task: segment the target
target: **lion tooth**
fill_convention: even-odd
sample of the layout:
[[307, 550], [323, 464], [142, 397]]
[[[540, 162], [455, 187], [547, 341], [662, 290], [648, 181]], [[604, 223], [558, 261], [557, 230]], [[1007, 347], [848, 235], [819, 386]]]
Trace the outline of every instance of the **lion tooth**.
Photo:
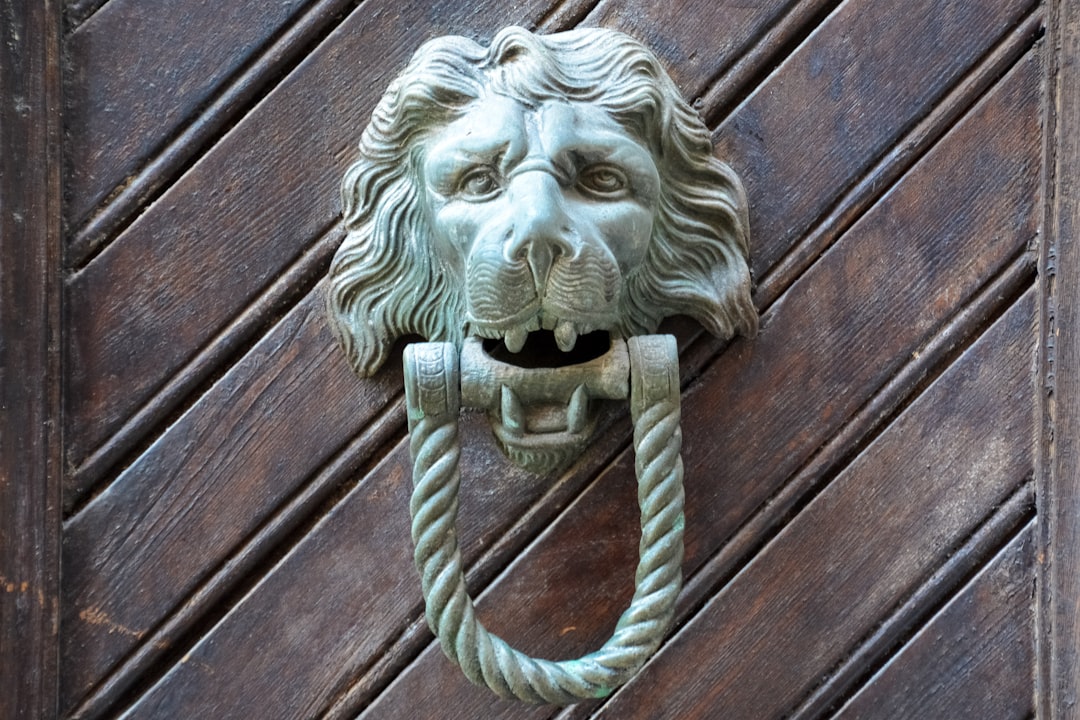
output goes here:
[[508, 387], [504, 385], [501, 390], [501, 412], [503, 425], [509, 430], [516, 433], [523, 433], [525, 429], [525, 412], [521, 402], [514, 391]]
[[559, 349], [563, 352], [568, 352], [574, 348], [577, 338], [577, 332], [575, 326], [570, 321], [561, 320], [554, 331], [555, 338]]
[[584, 385], [579, 385], [573, 393], [567, 407], [567, 431], [573, 433], [581, 433], [585, 428], [588, 405], [588, 397], [586, 393], [586, 389]]
[[528, 333], [524, 326], [517, 326], [505, 332], [504, 342], [508, 350], [513, 353], [518, 353], [523, 347], [526, 341]]

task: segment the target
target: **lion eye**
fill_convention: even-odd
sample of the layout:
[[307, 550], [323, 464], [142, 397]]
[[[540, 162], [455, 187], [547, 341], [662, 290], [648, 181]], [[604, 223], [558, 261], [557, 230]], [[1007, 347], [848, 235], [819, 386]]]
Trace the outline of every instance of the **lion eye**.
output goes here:
[[459, 193], [471, 200], [485, 199], [495, 194], [499, 189], [499, 185], [491, 169], [486, 167], [473, 170], [464, 176], [459, 184]]
[[605, 165], [588, 169], [579, 176], [579, 185], [593, 194], [606, 195], [615, 195], [620, 194], [628, 188], [628, 181], [625, 174], [620, 170], [611, 166]]

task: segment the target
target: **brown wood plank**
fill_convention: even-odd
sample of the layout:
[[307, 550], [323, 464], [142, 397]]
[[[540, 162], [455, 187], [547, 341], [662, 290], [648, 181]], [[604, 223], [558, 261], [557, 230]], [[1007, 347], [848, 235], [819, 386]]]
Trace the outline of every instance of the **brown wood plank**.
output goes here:
[[[421, 596], [411, 564], [408, 505], [412, 464], [404, 441], [316, 527], [284, 560], [256, 589], [257, 608], [247, 602], [224, 619], [213, 639], [199, 644], [129, 711], [129, 718], [185, 717], [207, 712], [229, 716], [311, 717], [319, 715], [354, 675], [362, 670], [385, 646], [404, 616], [414, 617], [421, 612]], [[480, 416], [470, 415], [463, 429], [466, 438], [463, 461], [497, 480], [497, 488], [477, 483], [462, 489], [462, 506], [486, 508], [484, 513], [471, 512], [459, 526], [461, 546], [472, 557], [506, 529], [509, 524], [549, 490], [550, 479], [529, 474], [500, 460]], [[244, 659], [225, 675], [216, 670], [239, 658]], [[306, 648], [315, 653], [317, 662], [298, 659]], [[224, 645], [216, 640], [223, 636], [230, 638]]]
[[130, 0], [112, 0], [68, 38], [65, 47], [71, 75], [68, 82], [66, 122], [66, 220], [69, 227], [79, 227], [96, 206], [135, 172], [185, 123], [190, 121], [232, 75], [259, 55], [266, 44], [313, 1], [306, 0], [231, 2], [226, 5], [198, 2], [172, 2], [159, 5]]
[[[726, 70], [772, 26], [799, 3], [790, 0], [750, 3], [717, 3], [710, 0], [678, 0], [662, 3], [635, 0], [630, 2], [604, 0], [588, 18], [587, 25], [600, 25], [625, 32], [647, 44], [662, 60], [685, 96], [700, 107], [700, 95], [707, 91], [714, 79]], [[820, 1], [804, 5], [821, 5]]]
[[[1016, 305], [844, 472], [807, 506], [764, 550], [684, 627], [633, 683], [604, 706], [599, 718], [705, 718], [721, 710], [727, 718], [779, 718], [892, 609], [923, 582], [965, 536], [1032, 471], [1031, 366], [1034, 305], [1031, 295]], [[650, 704], [647, 698], [663, 695], [663, 708]], [[692, 657], [694, 671], [686, 673]]]
[[998, 556], [882, 669], [879, 673], [834, 716], [838, 720], [891, 720], [937, 718], [977, 718], [981, 720], [1026, 720], [1032, 714], [1032, 684], [1034, 660], [1031, 595], [1034, 582], [1034, 529], [1031, 525], [1004, 548]]
[[[69, 398], [65, 427], [69, 462], [76, 466], [214, 336], [315, 239], [332, 227], [340, 213], [338, 186], [372, 107], [391, 77], [425, 38], [440, 34], [465, 31], [487, 36], [503, 25], [538, 17], [549, 3], [537, 0], [511, 6], [491, 0], [466, 6], [448, 0], [438, 3], [370, 0], [355, 12], [289, 77], [113, 243], [69, 282]], [[380, 57], [378, 65], [359, 65], [359, 58]]]
[[[755, 231], [753, 270], [759, 274], [776, 263], [793, 242], [829, 209], [833, 196], [820, 194], [820, 188], [831, 187], [840, 193], [868, 170], [872, 162], [962, 75], [994, 40], [1015, 24], [1037, 4], [1031, 0], [1003, 0], [992, 4], [976, 2], [916, 5], [910, 3], [875, 6], [870, 12], [857, 2], [846, 2], [818, 29], [778, 71], [781, 75], [752, 95], [713, 135], [720, 152], [744, 178], [752, 205], [751, 226]], [[787, 92], [773, 91], [782, 82]]]
[[[721, 541], [901, 365], [939, 325], [1033, 235], [1038, 173], [1037, 91], [1028, 81], [1039, 73], [1035, 61], [1025, 62], [858, 226], [778, 303], [758, 341], [737, 344], [685, 399], [687, 478], [715, 477], [718, 466], [732, 479], [730, 487], [689, 481], [688, 527], [708, 528], [708, 536], [690, 536], [687, 568], [703, 563]], [[273, 627], [291, 628], [271, 656], [289, 659], [293, 670], [328, 673], [341, 666], [340, 653], [366, 654], [349, 662], [362, 668], [415, 617], [418, 586], [405, 584], [406, 597], [384, 598], [381, 586], [367, 583], [368, 563], [392, 564], [380, 528], [391, 522], [403, 538], [407, 521], [405, 480], [382, 469], [365, 482], [398, 494], [399, 518], [387, 517], [360, 537], [322, 526], [296, 548], [297, 558], [321, 551], [339, 559], [331, 577], [301, 559], [281, 566], [188, 656], [193, 660], [173, 669], [139, 708], [195, 708], [184, 703], [242, 694], [252, 702], [264, 691], [257, 678], [280, 675], [262, 664], [249, 675], [232, 670]], [[540, 572], [517, 576], [531, 589], [550, 588], [552, 603], [580, 597], [578, 608], [616, 607], [628, 592], [636, 546], [631, 459], [623, 457], [586, 497], [592, 515], [575, 515], [574, 527], [559, 529], [559, 538], [588, 538], [603, 550], [591, 556], [575, 544]], [[510, 604], [529, 618], [513, 625], [537, 630], [528, 647], [569, 652], [592, 644], [616, 615], [554, 610], [545, 600]], [[399, 624], [368, 623], [366, 613], [305, 613], [301, 594], [282, 602], [283, 591], [316, 586], [327, 602], [397, 602]], [[485, 493], [489, 506], [463, 502], [464, 527], [505, 527], [504, 493], [465, 483], [469, 493]], [[715, 427], [717, 407], [740, 421]], [[406, 544], [396, 572], [412, 576]], [[594, 534], [596, 526], [615, 523], [622, 529], [614, 535]], [[347, 498], [335, 513], [356, 513], [347, 506], [362, 502], [359, 494]], [[859, 349], [839, 356], [817, 337], [831, 338], [836, 347]], [[866, 304], [870, 295], [899, 299], [894, 303]], [[876, 333], [873, 343], [859, 338], [868, 327]], [[903, 245], [895, 241], [901, 219], [905, 224]], [[195, 659], [214, 670], [196, 673]], [[751, 433], [750, 428], [769, 425], [770, 433]], [[423, 696], [437, 702], [436, 685]], [[625, 502], [608, 495], [621, 487]], [[735, 506], [729, 514], [717, 508], [726, 503]], [[476, 549], [466, 546], [466, 558], [475, 558]], [[820, 301], [822, 296], [833, 298], [834, 307]], [[490, 478], [490, 469], [471, 472]], [[776, 389], [777, 376], [789, 379]], [[534, 579], [555, 571], [559, 577]], [[402, 690], [411, 697], [418, 688]]]
[[[332, 68], [361, 52], [351, 43], [363, 41], [373, 47], [374, 38], [346, 23], [340, 32], [353, 32], [346, 40], [331, 42], [285, 84], [251, 117], [80, 275], [71, 284], [73, 377], [68, 428], [72, 463], [78, 463], [161, 385], [163, 378], [185, 363], [312, 236], [328, 226], [337, 211], [335, 185], [365, 111], [386, 76], [366, 78], [359, 94], [344, 88]], [[906, 108], [916, 117], [944, 92], [959, 70], [983, 54], [995, 38], [988, 28], [1006, 27], [1021, 12], [1008, 0], [996, 7], [980, 3], [979, 20], [970, 26], [961, 12], [941, 18], [939, 31], [928, 39], [915, 33], [896, 33], [904, 54], [918, 60], [899, 63], [891, 70], [899, 83], [920, 88]], [[845, 112], [865, 117], [870, 109], [887, 103], [896, 88], [869, 86], [848, 89], [847, 104], [816, 97], [825, 104], [807, 111], [820, 125], [842, 125]], [[854, 176], [873, 160], [873, 154], [896, 139], [888, 133], [899, 130], [882, 121], [879, 142], [853, 145], [837, 155]], [[813, 59], [804, 53], [782, 70], [774, 86], [796, 106], [816, 99], [798, 92], [797, 82]], [[752, 225], [768, 230], [765, 219], [794, 227], [798, 224], [758, 210], [771, 210], [755, 197]], [[300, 112], [281, 108], [325, 106], [327, 115], [314, 131]], [[266, 136], [279, 137], [283, 153], [265, 153]], [[255, 209], [267, 205], [290, 208], [284, 219]], [[898, 27], [929, 14], [913, 7]], [[327, 97], [303, 98], [304, 94], [329, 86]], [[166, 293], [158, 286], [161, 277], [177, 278]], [[304, 160], [309, 157], [342, 158], [322, 165]], [[870, 93], [869, 99], [853, 107], [856, 92]], [[246, 171], [255, 181], [232, 182]], [[395, 33], [374, 28], [381, 40]], [[762, 198], [779, 190], [761, 188]], [[805, 128], [793, 127], [793, 135], [802, 136]], [[214, 192], [231, 184], [233, 193]], [[857, 22], [850, 12], [841, 21]], [[945, 38], [949, 46], [929, 42]]]
[[[1038, 64], [1029, 59], [938, 147], [775, 306], [756, 342], [738, 343], [703, 376], [701, 385], [684, 399], [684, 459], [687, 475], [687, 528], [699, 528], [699, 534], [688, 536], [685, 567], [691, 573], [830, 435], [903, 358], [918, 350], [917, 327], [960, 300], [964, 287], [983, 272], [968, 264], [1002, 238], [1014, 248], [1034, 235], [1038, 172], [1037, 89]], [[433, 650], [424, 663], [402, 678], [394, 694], [373, 717], [381, 717], [407, 696], [410, 703], [438, 701], [440, 688], [470, 702], [486, 702], [484, 694], [466, 690]], [[518, 625], [531, 629], [525, 646], [544, 652], [563, 652], [549, 640], [560, 632], [548, 622], [571, 622], [563, 615], [548, 621], [551, 608], [506, 592], [497, 607], [514, 607]], [[562, 577], [565, 598], [603, 598], [629, 590], [599, 571], [582, 586]], [[532, 579], [532, 587], [549, 587], [548, 576], [561, 561], [555, 548], [543, 560], [533, 559], [521, 576]], [[592, 537], [586, 515], [558, 534], [569, 540]], [[633, 528], [633, 502], [623, 505], [625, 527]], [[993, 228], [975, 220], [1000, 211]], [[1018, 187], [1004, 191], [1020, 172], [1027, 177]], [[480, 715], [488, 713], [487, 705], [467, 706]], [[890, 298], [890, 302], [866, 303], [868, 297]], [[599, 512], [602, 499], [590, 504], [590, 513]], [[717, 478], [714, 482], [693, 482], [693, 478]], [[615, 482], [606, 476], [602, 486], [608, 488]], [[430, 680], [435, 673], [446, 686]], [[594, 647], [603, 636], [592, 634]], [[1011, 116], [1009, 129], [1000, 124]], [[838, 358], [835, 348], [848, 349]]]
[[[823, 717], [826, 711], [839, 707], [885, 665], [902, 645], [933, 618], [947, 602], [1019, 532], [1033, 523], [1035, 516], [1035, 488], [1033, 479], [1024, 482], [963, 545], [948, 557], [943, 565], [925, 583], [885, 620], [806, 698], [794, 712], [786, 716], [790, 720], [806, 720]], [[1030, 692], [1031, 677], [1030, 673], [1024, 680]], [[1033, 575], [1034, 565], [1029, 562], [1029, 572]]]
[[321, 292], [315, 292], [288, 316], [130, 468], [65, 526], [63, 609], [64, 632], [61, 661], [63, 707], [69, 707], [148, 632], [280, 504], [289, 498], [320, 465], [400, 392], [401, 380], [399, 363], [383, 372], [375, 382], [356, 379], [326, 326]]
[[1080, 384], [1080, 168], [1080, 10], [1075, 2], [1051, 2], [1046, 85], [1048, 203], [1045, 221], [1047, 240], [1043, 245], [1042, 270], [1044, 301], [1040, 318], [1043, 335], [1040, 364], [1044, 385], [1040, 400], [1041, 437], [1039, 557], [1041, 561], [1038, 612], [1038, 716], [1047, 720], [1074, 720], [1080, 717], [1080, 594]]
[[1, 0], [0, 45], [0, 717], [16, 720], [34, 720], [56, 717], [58, 605], [60, 522], [58, 506], [60, 481], [59, 388], [60, 368], [55, 335], [60, 315], [58, 274], [60, 258], [60, 132], [61, 84], [60, 51], [61, 9], [58, 3]]

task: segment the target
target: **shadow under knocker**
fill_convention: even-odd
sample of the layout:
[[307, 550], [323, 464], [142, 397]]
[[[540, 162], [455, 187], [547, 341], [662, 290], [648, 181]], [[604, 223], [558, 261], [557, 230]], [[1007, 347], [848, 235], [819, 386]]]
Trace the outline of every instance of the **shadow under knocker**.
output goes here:
[[[678, 361], [674, 337], [650, 335], [665, 316], [688, 314], [719, 338], [755, 334], [758, 319], [750, 298], [747, 207], [742, 185], [729, 167], [713, 157], [708, 131], [649, 50], [624, 34], [604, 29], [583, 29], [545, 36], [512, 27], [499, 32], [488, 47], [454, 35], [425, 43], [383, 96], [360, 140], [360, 159], [347, 171], [342, 187], [347, 237], [331, 263], [329, 301], [331, 323], [356, 372], [369, 376], [383, 364], [396, 337], [416, 333], [430, 341], [405, 348], [405, 386], [414, 470], [412, 532], [429, 623], [446, 653], [471, 679], [505, 697], [563, 704], [606, 695], [634, 675], [661, 643], [671, 623], [681, 583], [683, 507]], [[455, 529], [459, 478], [458, 410], [463, 406], [486, 409], [498, 444], [513, 462], [539, 473], [562, 468], [585, 448], [595, 430], [598, 403], [630, 398], [642, 533], [634, 597], [607, 643], [582, 659], [553, 661], [529, 658], [482, 628], [465, 587]]]

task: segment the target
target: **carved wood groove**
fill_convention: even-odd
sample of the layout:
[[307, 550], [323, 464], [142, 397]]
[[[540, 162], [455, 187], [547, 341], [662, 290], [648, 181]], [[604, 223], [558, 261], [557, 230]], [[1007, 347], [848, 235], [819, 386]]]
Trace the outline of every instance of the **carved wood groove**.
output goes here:
[[[1034, 521], [1030, 521], [920, 632], [896, 652], [895, 658], [864, 686], [834, 717], [840, 719], [857, 718], [933, 717], [1030, 718], [1032, 701], [1030, 678], [1026, 671], [1033, 662], [1031, 587], [1034, 580]], [[947, 645], [937, 641], [941, 637], [949, 637]], [[1000, 672], [1001, 665], [1009, 668], [1012, 672]], [[904, 677], [902, 684], [895, 681], [897, 675]]]
[[[194, 85], [193, 89], [176, 97], [147, 98], [142, 74], [117, 75], [129, 79], [128, 86], [99, 88], [100, 97], [82, 98], [86, 108], [76, 106], [69, 109], [72, 138], [68, 147], [77, 180], [69, 182], [66, 221], [73, 228], [66, 253], [66, 266], [75, 270], [86, 265], [132, 222], [139, 211], [151, 203], [202, 156], [331, 33], [347, 11], [361, 0], [312, 0], [274, 24], [272, 6], [253, 7], [252, 14], [265, 13], [268, 21], [262, 36], [246, 41], [261, 46], [233, 67], [222, 67], [211, 81], [188, 78], [179, 86]], [[123, 47], [120, 58], [131, 52], [126, 46], [99, 42], [101, 37], [132, 30], [125, 27], [133, 15], [144, 14], [126, 1], [118, 2], [67, 40], [68, 49], [79, 61], [74, 73], [98, 72], [103, 61], [116, 60], [107, 54]], [[177, 109], [174, 117], [128, 117], [127, 126], [119, 125], [106, 135], [97, 116], [108, 115], [100, 104], [107, 102], [123, 106], [159, 105]], [[189, 75], [214, 77], [214, 68], [179, 65]], [[214, 23], [216, 19], [195, 16], [187, 22]], [[104, 142], [118, 143], [116, 147], [99, 148]], [[216, 24], [226, 25], [226, 18], [218, 17]], [[204, 85], [203, 97], [198, 96], [198, 85]], [[161, 60], [166, 63], [177, 61], [167, 56]], [[81, 179], [80, 174], [90, 175], [92, 179]]]
[[325, 274], [335, 248], [343, 236], [340, 226], [336, 225], [330, 229], [287, 269], [214, 339], [187, 364], [169, 378], [163, 388], [136, 411], [113, 435], [65, 479], [64, 510], [66, 517], [74, 516], [128, 466], [135, 463], [168, 429], [175, 421], [207, 395], [218, 380], [243, 360], [262, 339], [273, 332], [274, 322], [279, 315], [292, 312], [304, 305], [317, 305], [319, 301], [315, 287]]
[[1030, 536], [1035, 516], [1035, 500], [1034, 485], [1029, 478], [965, 541], [927, 581], [890, 616], [831, 673], [825, 681], [790, 714], [791, 720], [806, 720], [824, 716], [873, 685], [875, 675], [904, 651], [906, 646], [921, 632], [933, 624], [936, 616], [980, 573], [986, 571], [1000, 553], [1019, 538]]
[[[856, 521], [843, 528], [823, 529], [814, 519], [837, 503], [862, 505], [879, 491], [900, 492], [887, 477], [902, 471], [907, 482], [929, 490], [933, 471], [922, 477], [884, 465], [892, 455], [886, 450], [906, 435], [934, 427], [957, 429], [964, 427], [960, 409], [967, 401], [999, 409], [1003, 425], [992, 431], [998, 439], [1011, 438], [1004, 446], [990, 450], [978, 449], [962, 438], [925, 447], [923, 454], [954, 453], [958, 469], [989, 462], [996, 474], [976, 478], [958, 473], [932, 490], [943, 495], [933, 506], [936, 521], [950, 526], [948, 545], [973, 534], [990, 512], [1012, 496], [1030, 466], [1032, 447], [1023, 427], [1031, 425], [1024, 389], [1030, 387], [1027, 358], [1015, 351], [1019, 342], [1033, 350], [1032, 321], [1034, 314], [1033, 293], [1023, 301], [1012, 307], [970, 350], [913, 404], [904, 415], [807, 507], [803, 509], [767, 547], [671, 638], [637, 679], [610, 697], [596, 717], [638, 717], [642, 694], [677, 669], [665, 656], [693, 654], [695, 644], [723, 637], [726, 650], [701, 664], [685, 683], [670, 686], [662, 718], [689, 716], [707, 706], [725, 708], [731, 718], [781, 716], [799, 699], [795, 686], [813, 688], [820, 670], [814, 663], [841, 663], [859, 643], [853, 625], [859, 625], [869, 638], [880, 621], [872, 618], [902, 605], [948, 559], [948, 547], [934, 546], [934, 561], [922, 553], [906, 552], [905, 542], [926, 543], [928, 539], [896, 535], [882, 527], [860, 527]], [[791, 610], [768, 607], [747, 607], [742, 600], [762, 581], [773, 583], [757, 573], [776, 571], [792, 553], [791, 543], [805, 541], [819, 531], [839, 538], [863, 534], [868, 545], [845, 543], [817, 548], [805, 571], [789, 567], [787, 571], [807, 578], [787, 591]], [[917, 563], [920, 579], [899, 597], [893, 584], [878, 601], [876, 613], [860, 608], [859, 593], [873, 593], [855, 579], [864, 552], [891, 558], [890, 563]], [[782, 629], [771, 623], [819, 623], [811, 636], [801, 632], [799, 652], [788, 652], [783, 637], [795, 628]], [[751, 703], [742, 701], [768, 675], [784, 675], [782, 690]], [[749, 641], [757, 648], [752, 667], [731, 665]], [[843, 625], [844, 639], [837, 637], [822, 615], [848, 613]], [[832, 589], [817, 575], [819, 562], [823, 573], [842, 572], [846, 582]], [[949, 493], [973, 492], [978, 483], [978, 502], [946, 503]], [[965, 386], [973, 382], [983, 389], [960, 400], [954, 394], [957, 382]], [[891, 506], [896, 514], [912, 513], [910, 521], [918, 524], [920, 507]], [[846, 483], [859, 483], [859, 491], [843, 492]], [[865, 621], [852, 623], [854, 613], [867, 612]], [[907, 457], [903, 462], [917, 466], [921, 459]], [[1008, 460], [999, 464], [996, 456], [1000, 450]], [[753, 640], [760, 632], [768, 639]], [[950, 461], [936, 467], [939, 473]]]
[[769, 28], [755, 46], [716, 76], [701, 90], [700, 99], [703, 115], [710, 126], [716, 127], [757, 89], [768, 81], [769, 76], [788, 57], [843, 4], [843, 0], [812, 0], [796, 3]]
[[[207, 378], [220, 366], [230, 366], [243, 355], [266, 326], [266, 316], [283, 310], [304, 288], [295, 285], [296, 277], [312, 277], [327, 262], [333, 242], [325, 236], [237, 317], [187, 365], [166, 381], [165, 387], [140, 408], [74, 472], [68, 481], [65, 496], [65, 509], [70, 515], [106, 477], [106, 473], [126, 455], [133, 461], [151, 441], [143, 439], [149, 431], [151, 439], [162, 432], [162, 423], [191, 406], [208, 386]], [[1013, 62], [1021, 51], [1028, 48], [1038, 35], [1041, 12], [1029, 16], [1014, 30], [942, 100], [927, 117], [865, 176], [809, 234], [809, 238], [797, 243], [781, 262], [780, 271], [790, 276], [783, 283], [763, 282], [757, 293], [759, 307], [767, 308], [771, 298], [761, 293], [773, 288], [772, 299], [804, 269], [807, 261], [818, 255], [863, 211], [870, 200], [879, 195], [882, 184], [890, 182], [921, 156], [928, 144], [945, 132], [955, 119], [1000, 73], [1002, 67]]]
[[263, 578], [267, 571], [312, 529], [334, 505], [377, 467], [391, 450], [402, 442], [406, 428], [403, 421], [403, 397], [386, 404], [382, 414], [352, 440], [305, 485], [255, 532], [241, 544], [203, 584], [182, 601], [176, 612], [170, 614], [102, 680], [72, 712], [72, 716], [90, 720], [122, 712], [123, 705], [149, 688], [159, 679], [160, 672], [181, 660], [184, 654]]
[[[859, 209], [841, 211], [831, 209], [815, 222], [812, 238], [827, 230], [832, 236], [817, 249], [808, 251], [796, 264], [792, 264], [793, 250], [782, 256], [780, 269], [792, 267], [782, 274], [773, 266], [765, 277], [759, 296], [759, 304], [767, 299], [770, 306], [832, 243], [842, 231], [856, 222], [876, 199], [891, 190], [881, 186], [879, 173], [885, 178], [891, 168], [894, 173], [886, 184], [902, 181], [902, 176], [912, 164], [952, 126], [958, 114], [968, 112], [968, 106], [992, 83], [999, 79], [1006, 68], [1020, 62], [1016, 59], [1037, 37], [1041, 14], [1036, 12], [1025, 17], [998, 46], [981, 60], [977, 68], [958, 81], [945, 99], [935, 104], [930, 116], [908, 134], [908, 138], [916, 137], [919, 149], [914, 158], [909, 154], [908, 139], [899, 141], [902, 150], [892, 149], [868, 173], [861, 175], [856, 189], [844, 197], [856, 196], [851, 206]], [[251, 588], [263, 575], [248, 575], [238, 570], [214, 574], [190, 597], [201, 598], [206, 590], [209, 600], [199, 600], [189, 614], [176, 616], [169, 615], [156, 633], [151, 632], [125, 664], [116, 669], [97, 694], [87, 700], [86, 709], [99, 708], [90, 712], [104, 712], [132, 698], [125, 691], [133, 681], [145, 690], [150, 681], [161, 677], [169, 668], [154, 663], [168, 663], [154, 646], [157, 638], [176, 637], [177, 646], [188, 648], [196, 644], [202, 631], [213, 631], [216, 620], [229, 610], [243, 593], [235, 588]], [[499, 553], [488, 552], [474, 565], [470, 580], [476, 575], [490, 575], [484, 586], [509, 562], [510, 555], [506, 554], [534, 539], [544, 523], [556, 516], [561, 508], [578, 496], [581, 488], [595, 476], [591, 471], [585, 478], [560, 482], [553, 492], [533, 505], [526, 520], [513, 526], [524, 535], [512, 541], [507, 534], [498, 543], [509, 543], [510, 549], [502, 548]], [[402, 630], [401, 641], [389, 640], [389, 650], [367, 665], [356, 684], [344, 688], [338, 702], [332, 705], [332, 711], [344, 713], [363, 707], [412, 656], [413, 649], [423, 642], [423, 631], [414, 629], [414, 623]], [[279, 506], [272, 517], [286, 524], [300, 522], [306, 527], [316, 522], [328, 508], [324, 507], [314, 512], [309, 506], [295, 504]], [[1018, 278], [1030, 279], [1030, 266], [1024, 258], [1015, 258], [997, 281], [1014, 288]], [[183, 411], [196, 408], [204, 394], [217, 384], [217, 377], [207, 381], [205, 374], [202, 381], [190, 385], [198, 391], [193, 398], [190, 389], [178, 392], [184, 399], [191, 398], [190, 403], [177, 406]], [[707, 370], [720, 348], [706, 345], [690, 362], [692, 377]], [[247, 355], [247, 346], [237, 351], [223, 351], [213, 357], [204, 360], [207, 374], [223, 362], [231, 363]], [[291, 298], [283, 301], [272, 300], [274, 310], [253, 310], [250, 305], [241, 315], [265, 322], [266, 313], [280, 312], [292, 303]], [[259, 554], [262, 535], [257, 534], [239, 544], [243, 548], [233, 558], [242, 556], [249, 551]], [[278, 552], [286, 553], [285, 548], [304, 534], [290, 533], [286, 539], [273, 543]], [[610, 437], [611, 457], [615, 457], [622, 448], [618, 441], [619, 431], [611, 430]], [[239, 320], [235, 322], [207, 346], [207, 351], [230, 336]], [[371, 672], [383, 679], [358, 691]], [[247, 330], [243, 338], [250, 338], [263, 332], [263, 326]], [[155, 437], [163, 438], [168, 432], [159, 421]], [[479, 572], [484, 558], [493, 558], [487, 570]], [[259, 557], [247, 556], [245, 568], [252, 567]], [[127, 456], [136, 463], [143, 459], [141, 451]], [[601, 467], [607, 467], [609, 458], [605, 456], [599, 459]], [[232, 599], [216, 601], [218, 591]], [[310, 481], [301, 492], [315, 487], [317, 481]], [[274, 297], [272, 292], [264, 291], [260, 298]], [[174, 658], [180, 653], [178, 649], [165, 654]], [[315, 302], [314, 294], [309, 294], [304, 302]], [[683, 332], [684, 343], [694, 334]], [[392, 409], [386, 414], [396, 417], [397, 409]], [[407, 647], [407, 652], [401, 654], [402, 641]], [[340, 451], [339, 458], [348, 455], [350, 451]], [[111, 459], [103, 465], [115, 465], [116, 460]], [[158, 401], [153, 397], [144, 409]], [[115, 691], [110, 683], [120, 680]], [[357, 481], [357, 485], [368, 482], [366, 478]], [[859, 195], [865, 191], [870, 188], [869, 196]], [[297, 261], [292, 267], [299, 267], [303, 261]], [[114, 440], [109, 440], [103, 448], [107, 448]], [[134, 430], [135, 420], [128, 420]], [[391, 658], [382, 666], [383, 658]], [[142, 447], [148, 447], [151, 442], [145, 442]], [[170, 410], [159, 416], [165, 418]], [[185, 612], [189, 603], [183, 603]], [[241, 339], [241, 345], [249, 341]], [[1002, 281], [1007, 274], [1010, 279]]]
[[1043, 34], [1043, 11], [1037, 8], [1001, 39], [942, 100], [902, 138], [862, 177], [819, 218], [801, 241], [792, 245], [769, 272], [777, 278], [756, 293], [755, 299], [763, 309], [768, 307], [778, 294], [805, 271], [806, 267], [826, 249], [884, 193], [882, 186], [891, 186], [916, 163], [1000, 81], [1023, 62], [1039, 63], [1033, 49]]

